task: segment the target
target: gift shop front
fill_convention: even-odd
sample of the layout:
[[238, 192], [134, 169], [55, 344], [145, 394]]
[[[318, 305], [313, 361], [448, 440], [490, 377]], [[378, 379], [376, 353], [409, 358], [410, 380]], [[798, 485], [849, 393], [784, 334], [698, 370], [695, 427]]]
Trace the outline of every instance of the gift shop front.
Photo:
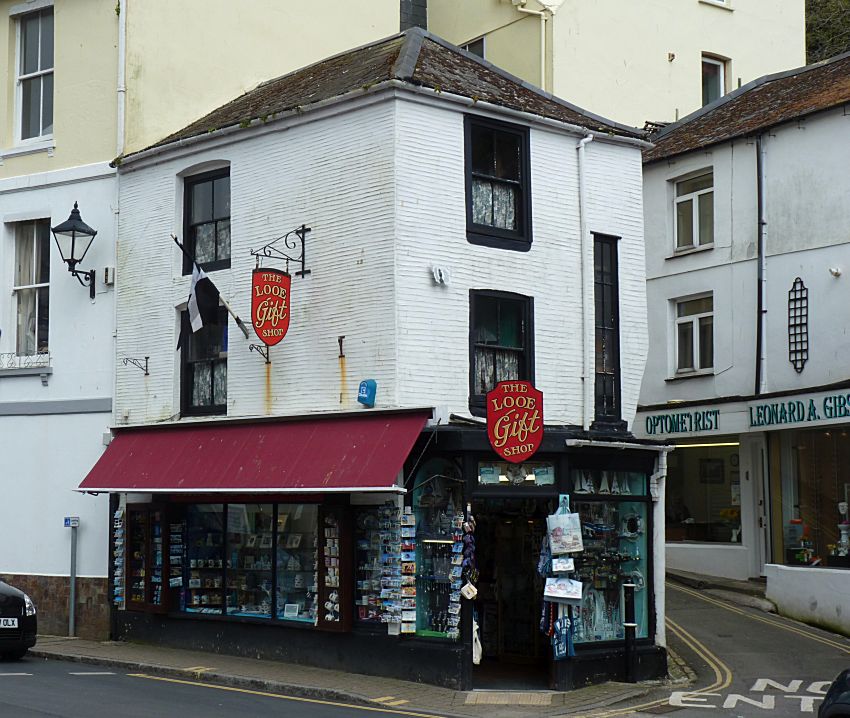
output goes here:
[[[166, 427], [122, 428], [80, 489], [111, 494], [112, 637], [394, 677], [463, 689], [497, 687], [569, 689], [593, 681], [664, 676], [667, 660], [656, 621], [655, 510], [651, 478], [657, 469], [657, 446], [632, 444], [626, 449], [577, 438], [574, 431], [548, 427], [533, 458], [514, 463], [495, 453], [482, 424], [466, 422], [427, 427], [429, 411], [385, 411], [292, 420], [201, 422]], [[634, 638], [629, 665], [624, 610], [624, 584], [634, 585]], [[562, 550], [549, 544], [553, 530], [573, 541]]]

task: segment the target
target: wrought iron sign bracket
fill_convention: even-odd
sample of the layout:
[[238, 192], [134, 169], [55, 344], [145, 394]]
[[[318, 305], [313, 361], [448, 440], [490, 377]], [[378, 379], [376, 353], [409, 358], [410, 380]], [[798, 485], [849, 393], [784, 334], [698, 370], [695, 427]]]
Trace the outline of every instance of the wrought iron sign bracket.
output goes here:
[[[258, 267], [263, 258], [285, 261], [288, 272], [289, 263], [300, 264], [301, 269], [295, 272], [296, 276], [303, 277], [311, 273], [311, 270], [306, 268], [306, 235], [313, 230], [309, 227], [303, 224], [301, 226], [273, 240], [257, 250], [250, 250], [250, 254], [256, 257]], [[300, 243], [300, 254], [296, 256], [292, 254], [299, 248]], [[282, 241], [281, 245], [276, 244]]]
[[140, 359], [128, 357], [121, 360], [124, 366], [132, 365], [143, 371], [145, 376], [149, 376], [148, 365], [149, 357], [145, 355], [143, 363]]
[[271, 363], [269, 353], [270, 347], [263, 344], [249, 344], [249, 351], [256, 351], [260, 356], [264, 357], [266, 365]]

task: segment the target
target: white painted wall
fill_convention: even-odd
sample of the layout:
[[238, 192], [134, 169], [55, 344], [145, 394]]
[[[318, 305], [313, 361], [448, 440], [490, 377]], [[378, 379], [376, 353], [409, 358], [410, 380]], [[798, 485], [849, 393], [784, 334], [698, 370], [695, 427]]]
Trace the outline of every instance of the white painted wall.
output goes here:
[[[14, 222], [24, 218], [49, 218], [52, 226], [67, 219], [74, 202], [78, 200], [84, 221], [99, 231], [81, 268], [97, 270], [96, 299], [91, 303], [88, 290], [69, 274], [51, 238], [49, 343], [52, 371], [45, 387], [39, 376], [4, 373], [0, 377], [0, 475], [5, 499], [0, 503], [0, 541], [9, 548], [0, 553], [0, 572], [68, 575], [70, 532], [62, 526], [64, 515], [79, 515], [81, 520], [78, 551], [79, 575], [102, 576], [107, 575], [108, 498], [85, 496], [73, 493], [104, 449], [102, 438], [111, 422], [110, 402], [113, 390], [113, 360], [114, 290], [103, 283], [103, 267], [115, 265], [115, 173], [103, 164], [0, 180], [0, 285], [7, 290], [0, 293], [0, 353], [14, 353], [16, 304], [12, 292], [14, 253]], [[98, 413], [79, 413], [77, 400], [103, 399], [106, 407]]]
[[[231, 323], [228, 365], [228, 415], [289, 414], [354, 408], [358, 382], [368, 377], [378, 380], [378, 406], [446, 405], [451, 412], [468, 414], [468, 297], [470, 288], [515, 290], [535, 297], [536, 379], [545, 396], [547, 422], [581, 423], [580, 290], [578, 286], [578, 214], [575, 136], [534, 126], [531, 136], [534, 245], [526, 254], [475, 246], [466, 241], [463, 160], [463, 113], [456, 105], [406, 100], [380, 102], [314, 121], [309, 116], [261, 135], [246, 131], [217, 150], [203, 149], [191, 156], [164, 155], [155, 165], [122, 168], [118, 355], [150, 355], [151, 377], [119, 370], [117, 416], [132, 423], [167, 419], [177, 413], [176, 307], [187, 300], [188, 278], [182, 277], [178, 253], [167, 237], [181, 226], [180, 174], [192, 165], [220, 159], [231, 162], [232, 214], [232, 268], [211, 274], [222, 292], [245, 319], [249, 317], [250, 271], [255, 264], [247, 251], [306, 221], [314, 230], [308, 237], [309, 279], [293, 278], [292, 323], [287, 337], [273, 352], [269, 371]], [[588, 146], [589, 230], [621, 236], [620, 255], [624, 419], [632, 420], [645, 351], [640, 159], [638, 148], [597, 141]], [[448, 266], [453, 277], [450, 286], [435, 286], [430, 272], [433, 264]], [[345, 335], [345, 365], [339, 362], [337, 336]]]
[[770, 564], [766, 566], [767, 584], [766, 597], [774, 602], [781, 614], [792, 617], [807, 623], [815, 624], [832, 631], [850, 635], [850, 583], [847, 570], [820, 568], [814, 570], [809, 568]]

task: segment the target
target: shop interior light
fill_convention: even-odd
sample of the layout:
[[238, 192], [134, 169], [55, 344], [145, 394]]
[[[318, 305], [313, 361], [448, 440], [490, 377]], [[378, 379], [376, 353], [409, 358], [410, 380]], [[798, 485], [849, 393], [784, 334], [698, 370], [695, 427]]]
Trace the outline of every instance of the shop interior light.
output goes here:
[[690, 443], [676, 444], [676, 449], [699, 448], [728, 447], [736, 447], [741, 444], [738, 442], [715, 442], [713, 443]]
[[451, 540], [439, 539], [424, 539], [422, 543], [431, 544], [451, 544], [455, 543]]

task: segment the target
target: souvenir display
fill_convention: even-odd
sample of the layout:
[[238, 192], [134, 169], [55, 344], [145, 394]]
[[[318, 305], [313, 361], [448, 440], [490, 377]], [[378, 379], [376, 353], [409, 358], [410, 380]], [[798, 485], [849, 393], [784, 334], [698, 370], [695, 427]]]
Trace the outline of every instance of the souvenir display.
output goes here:
[[319, 519], [319, 546], [317, 625], [324, 630], [341, 631], [350, 630], [354, 600], [351, 591], [354, 581], [352, 574], [353, 559], [350, 553], [351, 530], [347, 508], [340, 506], [328, 506], [320, 508]]
[[[273, 506], [269, 504], [249, 504], [235, 503], [227, 505], [226, 604], [226, 614], [231, 615], [264, 618], [270, 618], [272, 609], [272, 532]], [[212, 586], [216, 587], [220, 577], [212, 577]]]
[[317, 506], [301, 504], [279, 504], [276, 528], [276, 562], [277, 572], [276, 605], [277, 618], [314, 624], [318, 616], [318, 577]]
[[[383, 580], [389, 583], [384, 590], [388, 591], [388, 601], [384, 604], [388, 617], [388, 623], [396, 623], [401, 620], [401, 634], [411, 634], [417, 632], [417, 589], [415, 580], [416, 576], [416, 540], [415, 536], [400, 536], [401, 555], [400, 560], [400, 576], [396, 566], [391, 565], [389, 576]], [[415, 530], [416, 520], [411, 507], [407, 505], [404, 509], [400, 522], [400, 532]]]
[[128, 600], [132, 603], [142, 604], [146, 603], [146, 594], [147, 558], [149, 535], [145, 512], [130, 511], [128, 519], [128, 565], [129, 595]]
[[160, 606], [163, 602], [164, 557], [163, 543], [164, 539], [163, 532], [164, 521], [161, 511], [150, 512], [150, 523], [151, 543], [150, 552], [151, 556], [150, 589], [148, 595], [149, 603], [155, 606]]
[[223, 559], [224, 541], [224, 517], [222, 504], [200, 504], [189, 506], [187, 511], [186, 532], [186, 558], [183, 565], [183, 584], [185, 588], [185, 608], [186, 612], [205, 613], [222, 613], [224, 596], [223, 589], [224, 563]]
[[118, 508], [113, 516], [113, 602], [116, 607], [123, 608], [125, 604], [125, 584], [124, 580], [125, 558], [125, 539], [124, 508]]
[[400, 512], [397, 504], [389, 502], [383, 506], [360, 510], [355, 521], [355, 554], [356, 558], [355, 601], [358, 620], [362, 622], [400, 624], [402, 620], [401, 593], [402, 579], [402, 558], [405, 552], [416, 550], [413, 544], [402, 545]]

